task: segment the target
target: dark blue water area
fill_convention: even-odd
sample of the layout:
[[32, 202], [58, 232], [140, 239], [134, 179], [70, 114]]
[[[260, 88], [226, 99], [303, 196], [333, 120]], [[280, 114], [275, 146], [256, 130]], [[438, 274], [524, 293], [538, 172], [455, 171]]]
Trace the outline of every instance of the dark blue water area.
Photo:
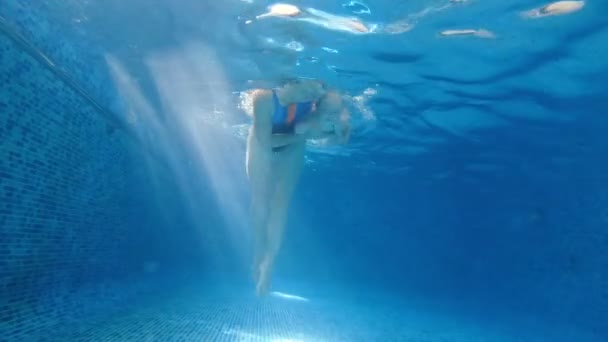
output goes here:
[[[504, 4], [473, 1], [412, 1], [405, 3], [341, 1], [300, 1], [293, 5], [325, 11], [342, 19], [354, 16], [373, 30], [363, 35], [296, 18], [255, 20], [272, 3], [257, 1], [193, 2], [189, 1], [69, 2], [59, 4], [12, 0], [0, 2], [0, 341], [608, 341], [608, 138], [608, 92], [603, 81], [608, 77], [605, 4], [588, 0], [579, 12], [528, 20], [521, 13], [543, 5], [520, 1]], [[343, 94], [353, 119], [350, 143], [333, 148], [310, 141], [301, 177], [289, 209], [289, 216], [269, 295], [257, 298], [252, 273], [253, 236], [249, 216], [250, 193], [245, 168], [246, 136], [251, 123], [241, 99], [252, 88], [274, 86], [291, 77], [316, 77]], [[444, 35], [444, 30], [484, 28], [496, 37]], [[408, 28], [398, 35], [386, 28]]]

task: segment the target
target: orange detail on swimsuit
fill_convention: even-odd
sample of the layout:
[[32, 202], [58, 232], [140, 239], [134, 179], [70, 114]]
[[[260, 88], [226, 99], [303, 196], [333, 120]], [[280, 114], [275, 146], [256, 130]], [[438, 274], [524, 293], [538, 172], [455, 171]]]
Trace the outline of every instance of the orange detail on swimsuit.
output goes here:
[[290, 106], [289, 104], [287, 115], [287, 123], [290, 124], [294, 121], [296, 117], [296, 113], [297, 105], [295, 104], [291, 104]]

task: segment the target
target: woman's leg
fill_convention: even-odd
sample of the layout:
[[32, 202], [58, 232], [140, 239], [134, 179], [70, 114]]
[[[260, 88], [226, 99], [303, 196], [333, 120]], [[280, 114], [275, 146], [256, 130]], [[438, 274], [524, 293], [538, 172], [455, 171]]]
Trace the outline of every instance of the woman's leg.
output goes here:
[[259, 280], [260, 265], [267, 249], [267, 229], [269, 214], [269, 210], [268, 206], [269, 200], [269, 196], [265, 195], [265, 191], [262, 189], [255, 190], [252, 186], [252, 192], [251, 213], [254, 237], [254, 246], [253, 275], [256, 284]]
[[270, 209], [269, 205], [272, 191], [271, 166], [271, 153], [257, 143], [253, 129], [251, 129], [247, 144], [246, 164], [247, 174], [249, 179], [251, 195], [250, 213], [252, 220], [254, 249], [253, 274], [254, 280], [257, 284], [259, 280], [260, 265], [267, 249], [267, 228]]
[[259, 295], [265, 295], [269, 288], [272, 271], [276, 257], [280, 249], [287, 219], [287, 215], [292, 196], [299, 178], [304, 159], [305, 143], [303, 142], [291, 145], [276, 155], [273, 164], [273, 169], [272, 173], [275, 184], [270, 195], [270, 206], [269, 215], [267, 219], [266, 232], [265, 252], [260, 265], [260, 278], [256, 290]]

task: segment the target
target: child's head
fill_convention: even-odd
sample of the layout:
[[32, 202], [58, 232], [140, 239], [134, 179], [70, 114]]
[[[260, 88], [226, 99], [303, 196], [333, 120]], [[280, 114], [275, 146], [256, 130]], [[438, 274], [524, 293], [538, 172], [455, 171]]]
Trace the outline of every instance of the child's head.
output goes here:
[[283, 86], [279, 88], [280, 94], [283, 102], [292, 103], [310, 101], [314, 101], [323, 96], [326, 92], [321, 81], [310, 79], [294, 78], [287, 81]]

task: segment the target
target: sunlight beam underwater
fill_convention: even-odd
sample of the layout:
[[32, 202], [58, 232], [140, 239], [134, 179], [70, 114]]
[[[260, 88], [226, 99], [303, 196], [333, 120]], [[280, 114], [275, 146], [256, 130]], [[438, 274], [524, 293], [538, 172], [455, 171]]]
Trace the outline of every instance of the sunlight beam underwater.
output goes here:
[[[175, 191], [179, 194], [190, 220], [196, 223], [208, 221], [209, 209], [204, 206], [210, 187], [221, 212], [221, 217], [228, 232], [230, 250], [222, 249], [213, 231], [214, 227], [199, 227], [201, 240], [207, 250], [219, 260], [236, 255], [241, 262], [246, 263], [248, 251], [247, 206], [246, 182], [243, 165], [244, 149], [240, 141], [234, 138], [232, 131], [225, 129], [225, 117], [231, 113], [217, 110], [217, 103], [229, 103], [230, 92], [227, 87], [222, 65], [211, 49], [199, 44], [187, 44], [170, 51], [159, 52], [148, 55], [146, 63], [158, 92], [161, 109], [157, 109], [143, 94], [138, 84], [129, 74], [126, 67], [115, 57], [107, 55], [106, 60], [130, 116], [126, 118], [143, 140], [162, 155], [167, 162], [178, 187]], [[202, 84], [202, 89], [192, 86]]]
[[[245, 174], [243, 169], [244, 149], [240, 142], [234, 138], [229, 130], [224, 129], [226, 116], [232, 113], [217, 111], [217, 104], [230, 102], [228, 98], [231, 93], [227, 87], [227, 80], [223, 72], [224, 67], [213, 50], [200, 43], [185, 44], [179, 48], [154, 55], [149, 57], [147, 64], [155, 82], [164, 110], [175, 123], [179, 134], [187, 145], [182, 148], [191, 149], [190, 161], [194, 169], [192, 176], [208, 174], [209, 184], [218, 203], [234, 250], [241, 260], [245, 263], [247, 246], [244, 238], [247, 234], [248, 211]], [[192, 203], [193, 210], [202, 211], [198, 203]], [[189, 179], [184, 179], [185, 187], [193, 182]], [[230, 251], [219, 252], [225, 255], [231, 255]], [[197, 190], [205, 193], [206, 188]], [[197, 83], [201, 87], [192, 87]]]

